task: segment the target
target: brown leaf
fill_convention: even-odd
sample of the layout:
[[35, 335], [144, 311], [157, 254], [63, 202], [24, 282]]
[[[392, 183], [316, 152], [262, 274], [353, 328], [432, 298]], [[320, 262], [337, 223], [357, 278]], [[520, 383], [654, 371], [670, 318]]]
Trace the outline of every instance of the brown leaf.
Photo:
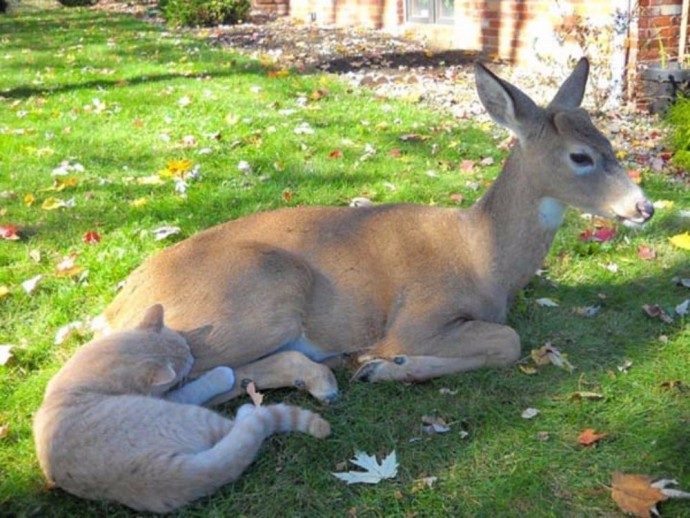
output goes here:
[[585, 400], [583, 399], [592, 400], [600, 400], [604, 398], [603, 394], [595, 392], [585, 391], [578, 391], [573, 393], [570, 397], [573, 400]]
[[389, 156], [394, 157], [400, 157], [402, 154], [401, 150], [397, 148], [394, 148], [389, 151]]
[[330, 159], [338, 159], [343, 157], [343, 151], [340, 149], [336, 149], [329, 152], [328, 157]]
[[585, 446], [590, 446], [607, 437], [608, 437], [608, 433], [603, 433], [597, 434], [594, 429], [588, 428], [583, 430], [578, 437], [578, 444]]
[[673, 319], [666, 312], [666, 311], [657, 304], [650, 305], [646, 304], [642, 306], [643, 311], [650, 317], [658, 319], [665, 323], [669, 324], [673, 322]]
[[646, 244], [642, 244], [637, 250], [638, 257], [642, 259], [648, 261], [656, 259], [656, 254], [655, 250], [649, 247]]
[[1, 439], [5, 438], [8, 434], [10, 429], [10, 426], [6, 424], [0, 424], [0, 439]]
[[618, 472], [614, 472], [613, 476], [612, 491], [612, 497], [618, 505], [620, 509], [627, 513], [631, 513], [640, 518], [651, 518], [651, 513], [653, 509], [656, 515], [656, 504], [668, 498], [661, 490], [652, 486], [653, 478], [647, 476], [634, 474], [625, 474]]
[[256, 407], [261, 406], [264, 397], [262, 393], [258, 392], [255, 385], [253, 381], [250, 381], [246, 388], [247, 393]]

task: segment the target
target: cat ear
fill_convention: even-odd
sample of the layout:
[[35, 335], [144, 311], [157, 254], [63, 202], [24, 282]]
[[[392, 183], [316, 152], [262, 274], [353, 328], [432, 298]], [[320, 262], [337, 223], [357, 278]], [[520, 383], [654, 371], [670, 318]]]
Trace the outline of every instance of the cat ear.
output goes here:
[[164, 310], [162, 304], [155, 304], [146, 310], [143, 318], [136, 328], [140, 330], [149, 331], [160, 333], [163, 327]]
[[149, 378], [151, 386], [155, 387], [169, 384], [175, 381], [177, 375], [169, 362], [164, 365], [155, 365], [150, 368], [149, 374]]

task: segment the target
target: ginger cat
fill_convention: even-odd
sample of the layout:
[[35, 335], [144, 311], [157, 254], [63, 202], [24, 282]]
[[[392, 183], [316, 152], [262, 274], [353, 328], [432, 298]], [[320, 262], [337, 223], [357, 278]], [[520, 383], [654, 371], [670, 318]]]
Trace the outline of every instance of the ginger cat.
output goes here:
[[34, 433], [39, 462], [48, 480], [67, 491], [82, 498], [113, 500], [140, 511], [168, 512], [199, 498], [238, 478], [254, 459], [264, 439], [276, 432], [301, 431], [320, 438], [330, 435], [330, 425], [317, 414], [297, 407], [279, 404], [263, 407], [241, 406], [234, 422], [198, 405], [233, 388], [235, 381], [233, 369], [218, 366], [197, 379], [172, 390], [191, 370], [194, 361], [184, 337], [163, 325], [163, 306], [155, 305], [147, 310], [141, 323], [134, 329], [116, 333], [86, 344], [71, 358], [48, 384], [43, 403], [35, 416]]

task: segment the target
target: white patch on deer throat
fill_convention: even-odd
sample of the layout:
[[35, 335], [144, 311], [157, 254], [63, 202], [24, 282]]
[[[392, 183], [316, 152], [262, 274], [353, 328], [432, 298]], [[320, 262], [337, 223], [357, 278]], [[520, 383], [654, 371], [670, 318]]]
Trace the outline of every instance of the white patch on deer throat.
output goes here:
[[558, 200], [550, 197], [545, 197], [540, 200], [538, 210], [540, 223], [543, 228], [551, 230], [559, 228], [562, 223], [566, 207], [566, 205]]

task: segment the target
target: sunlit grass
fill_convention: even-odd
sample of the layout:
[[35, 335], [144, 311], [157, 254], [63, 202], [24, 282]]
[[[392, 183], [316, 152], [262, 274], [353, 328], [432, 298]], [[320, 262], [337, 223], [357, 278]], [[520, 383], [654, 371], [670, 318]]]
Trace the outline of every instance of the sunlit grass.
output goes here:
[[[34, 456], [30, 424], [48, 378], [86, 337], [55, 346], [54, 335], [62, 325], [98, 314], [113, 297], [119, 281], [158, 249], [207, 227], [255, 211], [297, 205], [345, 205], [360, 195], [375, 201], [468, 206], [495, 176], [499, 166], [477, 166], [475, 174], [461, 173], [460, 162], [491, 157], [501, 163], [495, 140], [482, 129], [409, 104], [376, 98], [327, 76], [282, 75], [267, 66], [128, 17], [77, 10], [0, 18], [0, 221], [21, 227], [22, 241], [0, 241], [0, 284], [11, 292], [0, 299], [0, 343], [13, 345], [14, 358], [0, 369], [0, 425], [10, 425], [9, 434], [0, 440], [0, 510], [42, 516], [129, 515], [118, 505], [84, 502], [58, 491], [46, 491]], [[672, 248], [667, 237], [689, 227], [678, 211], [689, 208], [687, 189], [649, 174], [643, 186], [652, 198], [676, 201], [640, 232], [621, 229], [613, 242], [583, 249], [577, 235], [591, 224], [570, 212], [547, 261], [548, 273], [535, 279], [515, 305], [509, 319], [522, 336], [524, 354], [550, 340], [578, 367], [572, 375], [551, 365], [530, 377], [515, 369], [469, 373], [415, 386], [348, 384], [348, 373], [341, 373], [342, 402], [326, 411], [335, 435], [322, 443], [298, 435], [270, 439], [254, 467], [238, 482], [181, 513], [187, 516], [347, 516], [351, 511], [359, 516], [610, 516], [616, 512], [607, 490], [614, 469], [677, 479], [690, 489], [690, 462], [684, 447], [690, 411], [686, 392], [661, 386], [667, 380], [690, 382], [690, 333], [682, 317], [669, 325], [645, 317], [641, 305], [658, 303], [670, 311], [690, 293], [672, 282], [674, 275], [690, 277], [687, 252]], [[381, 454], [396, 450], [400, 464], [399, 478], [370, 487], [347, 487], [329, 475], [358, 449]], [[186, 197], [175, 191], [175, 182], [160, 173], [175, 159], [198, 165], [199, 179], [188, 181]], [[432, 436], [421, 433], [421, 417], [435, 414], [452, 424], [450, 434]], [[56, 192], [52, 172], [65, 160], [84, 167], [67, 175], [77, 184]], [[609, 433], [610, 438], [587, 450], [577, 445], [578, 432], [589, 427]], [[57, 277], [56, 264], [74, 251], [82, 271], [73, 276]], [[270, 401], [283, 400], [314, 408], [315, 402], [290, 390], [266, 394]], [[181, 233], [165, 241], [155, 241], [151, 231], [163, 225], [180, 227]], [[74, 199], [75, 207], [44, 211], [42, 204], [49, 198]], [[572, 393], [585, 390], [602, 393], [601, 401], [574, 401]], [[664, 503], [667, 516], [690, 515], [682, 503]], [[40, 273], [45, 277], [30, 296], [20, 283]], [[643, 243], [657, 251], [654, 261], [641, 261], [636, 250]], [[576, 315], [576, 307], [602, 306], [593, 319]], [[540, 297], [554, 298], [561, 306], [543, 309], [533, 302]], [[540, 415], [528, 422], [519, 416], [526, 407], [539, 408]], [[88, 231], [99, 233], [99, 244], [82, 242]], [[432, 488], [419, 485], [420, 478], [439, 477]], [[537, 432], [548, 432], [549, 440], [537, 440]], [[618, 369], [627, 361], [633, 362], [626, 373]]]

